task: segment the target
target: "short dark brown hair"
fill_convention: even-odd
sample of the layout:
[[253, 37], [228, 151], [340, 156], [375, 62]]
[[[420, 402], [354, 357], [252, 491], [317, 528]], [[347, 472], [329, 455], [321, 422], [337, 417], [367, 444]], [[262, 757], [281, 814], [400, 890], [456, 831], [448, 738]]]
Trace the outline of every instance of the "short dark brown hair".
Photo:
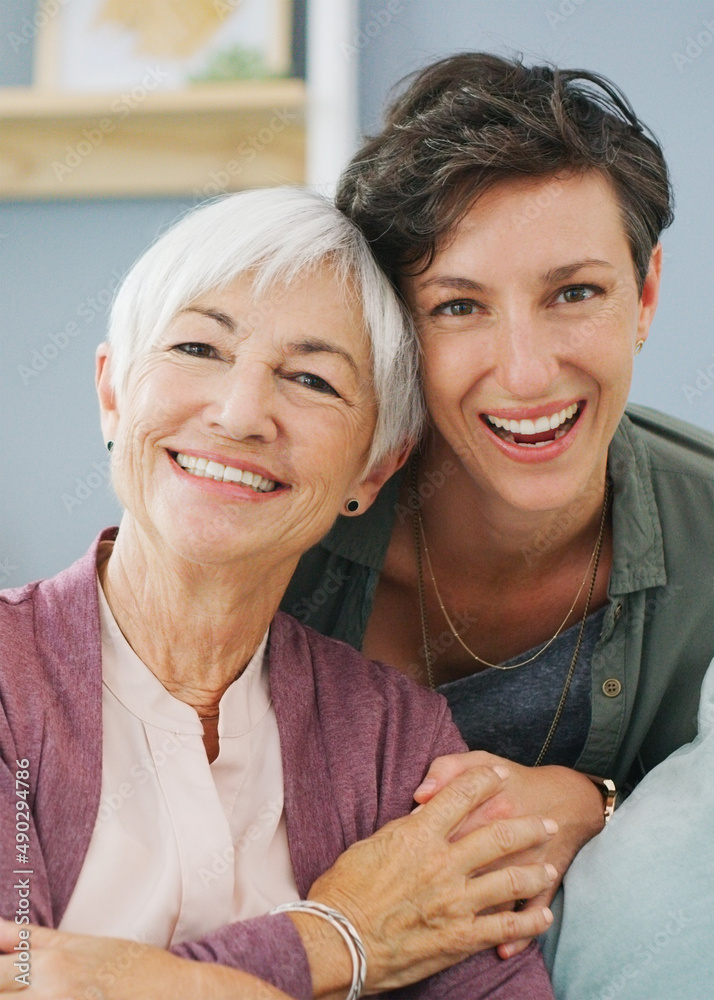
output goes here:
[[389, 107], [382, 132], [366, 141], [343, 174], [337, 191], [337, 204], [365, 233], [380, 264], [396, 284], [401, 275], [418, 273], [430, 265], [437, 249], [479, 195], [501, 181], [518, 177], [540, 177], [597, 170], [610, 180], [618, 197], [640, 292], [660, 233], [673, 219], [672, 190], [661, 146], [638, 119], [624, 94], [605, 77], [583, 70], [534, 66], [484, 53], [464, 53], [441, 60], [413, 76], [407, 90]]

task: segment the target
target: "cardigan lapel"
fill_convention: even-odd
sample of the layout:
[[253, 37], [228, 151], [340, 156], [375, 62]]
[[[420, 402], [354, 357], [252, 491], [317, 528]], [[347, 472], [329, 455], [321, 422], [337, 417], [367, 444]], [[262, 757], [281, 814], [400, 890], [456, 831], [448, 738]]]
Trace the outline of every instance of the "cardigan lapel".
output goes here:
[[305, 631], [295, 620], [279, 611], [271, 627], [268, 650], [271, 691], [279, 730], [283, 768], [285, 812], [288, 841], [295, 879], [301, 898], [305, 898], [314, 881], [348, 848], [336, 803], [339, 799], [331, 779], [330, 752], [318, 720], [319, 698], [309, 645]]

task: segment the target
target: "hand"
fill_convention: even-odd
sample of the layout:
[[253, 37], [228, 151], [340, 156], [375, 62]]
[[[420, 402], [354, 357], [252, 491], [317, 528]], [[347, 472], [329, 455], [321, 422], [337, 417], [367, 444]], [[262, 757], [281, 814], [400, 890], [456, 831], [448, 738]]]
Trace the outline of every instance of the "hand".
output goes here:
[[[499, 791], [474, 809], [457, 832], [458, 837], [496, 820], [538, 813], [555, 819], [558, 825], [558, 834], [508, 860], [508, 864], [517, 863], [548, 862], [558, 870], [558, 878], [533, 897], [523, 896], [529, 900], [520, 912], [533, 908], [539, 909], [550, 904], [564, 875], [580, 848], [604, 827], [602, 796], [595, 785], [582, 774], [565, 767], [549, 766], [534, 768], [523, 766], [483, 751], [440, 757], [434, 761], [414, 796], [416, 801], [425, 803], [450, 782], [470, 769], [487, 765], [507, 768], [510, 774]], [[530, 937], [498, 946], [498, 953], [503, 959], [516, 954], [528, 945]], [[497, 860], [495, 866], [506, 864], [505, 860]]]
[[[374, 993], [414, 983], [500, 942], [518, 940], [542, 933], [553, 919], [549, 910], [535, 907], [519, 912], [506, 911], [481, 915], [482, 910], [538, 894], [553, 883], [557, 871], [542, 863], [506, 867], [473, 877], [477, 871], [550, 841], [557, 824], [534, 816], [497, 821], [453, 841], [452, 835], [472, 809], [504, 789], [504, 779], [490, 767], [468, 769], [413, 814], [392, 822], [367, 839], [352, 845], [312, 887], [308, 897], [340, 910], [361, 933], [367, 953], [368, 978], [365, 993]], [[307, 914], [290, 914], [303, 940], [311, 967], [315, 997], [326, 996], [349, 983], [349, 960], [343, 943], [325, 922]]]
[[[187, 961], [161, 949], [125, 940], [75, 935], [29, 925], [18, 927], [12, 922], [0, 920], [0, 952], [4, 954], [0, 958], [0, 997], [9, 997], [21, 990], [22, 1000], [110, 1000], [232, 1000], [239, 996], [243, 1000], [289, 1000], [287, 995], [250, 975], [218, 965]], [[16, 979], [24, 970], [24, 952], [15, 950], [16, 946], [26, 947], [28, 939], [20, 936], [29, 931], [28, 988]]]

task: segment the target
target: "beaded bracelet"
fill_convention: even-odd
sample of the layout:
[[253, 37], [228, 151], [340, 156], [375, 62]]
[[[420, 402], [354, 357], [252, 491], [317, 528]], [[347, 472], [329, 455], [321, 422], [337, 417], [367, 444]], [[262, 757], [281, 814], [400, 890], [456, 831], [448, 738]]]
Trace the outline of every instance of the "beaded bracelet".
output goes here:
[[349, 951], [352, 962], [352, 982], [346, 1000], [358, 1000], [362, 993], [367, 975], [366, 953], [362, 939], [354, 926], [342, 913], [321, 903], [309, 900], [301, 900], [282, 904], [272, 909], [269, 913], [274, 914], [292, 912], [304, 912], [320, 917], [330, 923], [343, 939]]

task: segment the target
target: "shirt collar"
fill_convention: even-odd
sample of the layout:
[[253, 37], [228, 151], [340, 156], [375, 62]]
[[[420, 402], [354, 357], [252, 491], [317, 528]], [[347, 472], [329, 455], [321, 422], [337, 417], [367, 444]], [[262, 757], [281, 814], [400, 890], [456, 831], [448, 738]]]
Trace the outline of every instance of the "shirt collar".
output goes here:
[[622, 594], [664, 585], [667, 581], [661, 525], [655, 499], [647, 450], [636, 429], [626, 414], [619, 425], [610, 447], [608, 458], [608, 469], [613, 485], [613, 563], [610, 580], [610, 594]]

